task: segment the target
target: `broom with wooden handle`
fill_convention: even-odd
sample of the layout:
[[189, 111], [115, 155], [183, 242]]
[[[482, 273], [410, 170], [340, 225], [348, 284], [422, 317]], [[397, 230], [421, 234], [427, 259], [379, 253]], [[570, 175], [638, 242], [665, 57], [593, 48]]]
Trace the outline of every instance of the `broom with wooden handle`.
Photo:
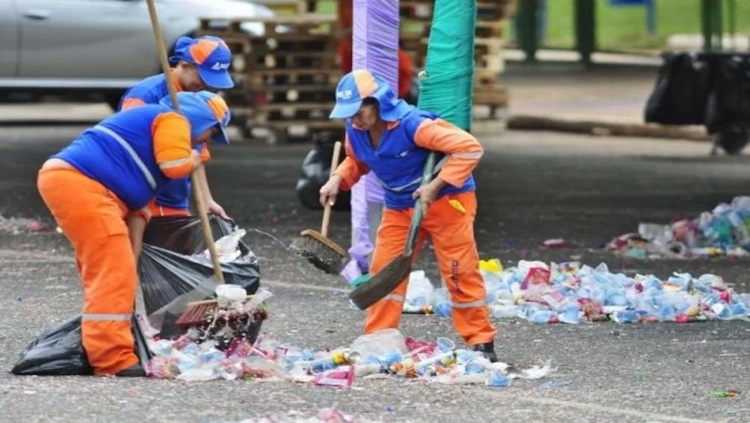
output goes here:
[[[209, 251], [213, 267], [215, 277], [218, 284], [224, 284], [224, 280], [219, 259], [207, 214], [207, 209], [201, 184], [197, 180], [195, 171], [191, 175], [192, 187], [206, 245]], [[166, 49], [158, 18], [157, 12], [154, 4], [154, 0], [147, 0], [150, 17], [157, 51], [166, 81], [167, 86], [173, 107], [179, 113], [180, 109], [174, 84], [167, 57]], [[189, 304], [187, 309], [178, 321], [183, 319], [186, 315], [194, 316], [206, 312], [205, 308], [215, 306], [215, 302], [211, 304], [199, 304], [193, 305]], [[202, 309], [196, 311], [196, 306]]]
[[[327, 238], [332, 206], [329, 202], [325, 204], [323, 218], [320, 232], [310, 229], [305, 230], [300, 233], [300, 237], [293, 241], [290, 248], [306, 259], [315, 266], [327, 273], [332, 274], [337, 274], [341, 271], [342, 261], [346, 254], [345, 250], [333, 241]], [[337, 141], [334, 145], [334, 148], [330, 172], [330, 176], [333, 176], [338, 165], [341, 147], [341, 142]]]

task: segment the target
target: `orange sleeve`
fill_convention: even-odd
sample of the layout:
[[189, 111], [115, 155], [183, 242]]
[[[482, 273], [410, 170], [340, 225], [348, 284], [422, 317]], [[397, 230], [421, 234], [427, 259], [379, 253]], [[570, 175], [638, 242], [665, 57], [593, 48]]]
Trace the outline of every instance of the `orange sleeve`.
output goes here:
[[141, 106], [146, 105], [146, 104], [142, 99], [136, 98], [126, 98], [122, 103], [121, 110], [125, 110]]
[[194, 169], [195, 163], [191, 156], [190, 125], [186, 118], [174, 112], [166, 112], [161, 114], [155, 119], [152, 127], [154, 156], [162, 172], [170, 179], [179, 179], [189, 176]]
[[343, 179], [343, 183], [341, 189], [346, 190], [350, 189], [361, 177], [369, 172], [369, 168], [355, 156], [348, 137], [345, 138], [345, 149], [347, 157], [344, 160], [336, 169], [335, 174], [341, 176]]
[[427, 119], [421, 123], [416, 132], [414, 141], [417, 145], [426, 149], [446, 154], [447, 159], [438, 175], [440, 179], [453, 186], [458, 187], [462, 186], [476, 167], [483, 153], [483, 148], [475, 137], [446, 121], [441, 119], [432, 120]]
[[205, 163], [211, 160], [211, 155], [209, 150], [207, 144], [204, 144], [200, 155], [201, 163]]

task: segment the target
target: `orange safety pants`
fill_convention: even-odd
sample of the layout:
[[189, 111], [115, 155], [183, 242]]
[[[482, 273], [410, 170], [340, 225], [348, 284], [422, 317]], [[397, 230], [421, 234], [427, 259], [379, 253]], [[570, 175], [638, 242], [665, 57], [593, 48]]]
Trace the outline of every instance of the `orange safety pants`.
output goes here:
[[[486, 289], [478, 266], [479, 258], [474, 236], [474, 221], [477, 207], [476, 196], [473, 191], [441, 197], [432, 204], [423, 220], [414, 256], [415, 260], [426, 236], [430, 235], [442, 277], [450, 293], [452, 305], [452, 316], [455, 329], [469, 346], [493, 341], [497, 331], [491, 323], [486, 302]], [[376, 274], [403, 251], [414, 208], [406, 210], [385, 209], [378, 233], [371, 269], [372, 275]], [[365, 329], [366, 334], [389, 328], [398, 328], [407, 289], [408, 280], [404, 280], [397, 288], [384, 298], [368, 308]]]
[[117, 373], [138, 363], [139, 359], [134, 350], [134, 341], [131, 329], [131, 319], [135, 306], [137, 275], [136, 264], [124, 218], [128, 209], [116, 195], [100, 184], [74, 169], [58, 168], [40, 169], [37, 183], [41, 197], [53, 215], [57, 223], [71, 243], [75, 252], [78, 271], [83, 283], [84, 303], [82, 314], [82, 342], [89, 361], [96, 375], [109, 375]]
[[169, 216], [178, 216], [182, 217], [186, 216], [190, 216], [189, 210], [185, 209], [170, 208], [170, 207], [158, 205], [153, 201], [149, 202], [149, 207], [151, 211], [152, 217], [162, 216], [160, 217]]

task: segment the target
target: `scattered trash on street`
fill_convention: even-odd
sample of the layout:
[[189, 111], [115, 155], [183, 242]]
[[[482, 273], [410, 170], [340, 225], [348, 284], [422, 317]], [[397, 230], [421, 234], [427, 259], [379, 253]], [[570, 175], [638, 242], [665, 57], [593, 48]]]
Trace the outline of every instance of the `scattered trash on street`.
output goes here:
[[201, 341], [189, 335], [176, 340], [152, 340], [150, 346], [155, 356], [149, 363], [148, 374], [153, 378], [191, 381], [234, 380], [286, 381], [338, 388], [353, 386], [355, 379], [392, 377], [447, 384], [481, 384], [491, 387], [509, 387], [513, 379], [540, 379], [552, 372], [551, 361], [524, 370], [503, 362], [491, 363], [479, 352], [455, 347], [453, 342], [445, 338], [430, 342], [405, 338], [396, 328], [358, 337], [351, 346], [327, 351], [316, 351], [283, 343], [269, 337], [260, 337], [252, 344], [239, 337], [225, 350], [220, 349], [213, 340]]
[[681, 217], [674, 220], [669, 224], [640, 223], [638, 232], [621, 235], [610, 241], [605, 248], [630, 258], [676, 258], [687, 259], [691, 258], [725, 256], [738, 257], [750, 254], [750, 196], [737, 196], [729, 204], [721, 203], [710, 212], [704, 212], [692, 220]]
[[[564, 323], [575, 324], [587, 321], [614, 321], [618, 323], [653, 322], [672, 322], [683, 323], [695, 321], [749, 319], [750, 294], [738, 294], [717, 275], [705, 274], [697, 278], [687, 273], [675, 273], [664, 281], [653, 275], [638, 275], [631, 277], [621, 273], [611, 273], [605, 263], [594, 268], [577, 262], [554, 263], [548, 264], [537, 261], [520, 261], [517, 266], [505, 270], [497, 259], [480, 261], [480, 267], [487, 289], [488, 303], [495, 319], [518, 318], [541, 324], [552, 323]], [[446, 288], [429, 289], [423, 272], [412, 272], [407, 299], [403, 310], [426, 310], [443, 317], [450, 317], [451, 305]]]
[[0, 234], [5, 234], [18, 235], [22, 233], [37, 232], [43, 232], [48, 230], [51, 228], [47, 224], [38, 220], [23, 218], [7, 218], [1, 215], [0, 216]]

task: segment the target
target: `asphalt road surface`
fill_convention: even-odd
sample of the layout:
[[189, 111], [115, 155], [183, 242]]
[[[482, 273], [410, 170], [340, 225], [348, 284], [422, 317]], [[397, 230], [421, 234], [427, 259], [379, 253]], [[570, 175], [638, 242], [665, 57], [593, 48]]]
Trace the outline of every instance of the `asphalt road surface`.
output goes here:
[[[65, 237], [52, 232], [0, 234], [0, 420], [12, 422], [129, 422], [136, 421], [235, 422], [262, 417], [269, 412], [288, 417], [293, 411], [311, 417], [324, 407], [334, 407], [363, 420], [455, 422], [505, 421], [650, 422], [750, 421], [750, 325], [746, 322], [712, 322], [696, 324], [633, 324], [534, 325], [524, 321], [499, 321], [498, 352], [502, 360], [529, 367], [551, 358], [558, 370], [543, 380], [514, 382], [511, 388], [493, 389], [483, 386], [453, 386], [397, 380], [357, 380], [353, 388], [340, 390], [296, 384], [215, 381], [209, 383], [81, 377], [13, 377], [9, 372], [22, 348], [43, 329], [79, 313], [82, 294]], [[747, 192], [750, 170], [747, 157], [708, 157], [709, 144], [525, 132], [508, 132], [481, 137], [487, 152], [477, 172], [480, 210], [475, 230], [482, 258], [498, 258], [507, 265], [530, 259], [559, 262], [574, 257], [591, 266], [605, 261], [613, 271], [652, 273], [665, 278], [674, 272], [717, 273], [743, 293], [749, 291], [748, 259], [664, 260], [624, 260], [598, 248], [614, 236], [636, 230], [639, 222], [667, 223], [680, 212], [690, 217]], [[227, 148], [216, 148], [208, 173], [214, 195], [244, 229], [258, 228], [287, 243], [303, 229], [319, 227], [321, 213], [301, 208], [293, 190], [307, 145], [272, 147], [239, 142]], [[263, 326], [264, 333], [289, 343], [319, 349], [349, 345], [361, 333], [363, 313], [348, 306], [343, 281], [321, 274], [305, 262], [288, 254], [272, 239], [251, 231], [245, 239], [262, 261], [262, 285], [273, 292], [270, 318]], [[0, 128], [0, 211], [4, 217], [50, 220], [35, 188], [36, 172], [46, 156], [69, 142], [83, 128], [67, 126]], [[458, 341], [448, 320], [433, 316], [409, 316], [403, 317], [403, 333], [420, 338], [450, 337]], [[333, 216], [332, 238], [348, 246], [348, 213], [340, 212]], [[544, 250], [538, 245], [547, 238], [566, 238], [574, 247], [562, 250]], [[434, 256], [426, 250], [417, 266], [436, 279]], [[735, 398], [715, 398], [712, 391], [740, 390]]]

